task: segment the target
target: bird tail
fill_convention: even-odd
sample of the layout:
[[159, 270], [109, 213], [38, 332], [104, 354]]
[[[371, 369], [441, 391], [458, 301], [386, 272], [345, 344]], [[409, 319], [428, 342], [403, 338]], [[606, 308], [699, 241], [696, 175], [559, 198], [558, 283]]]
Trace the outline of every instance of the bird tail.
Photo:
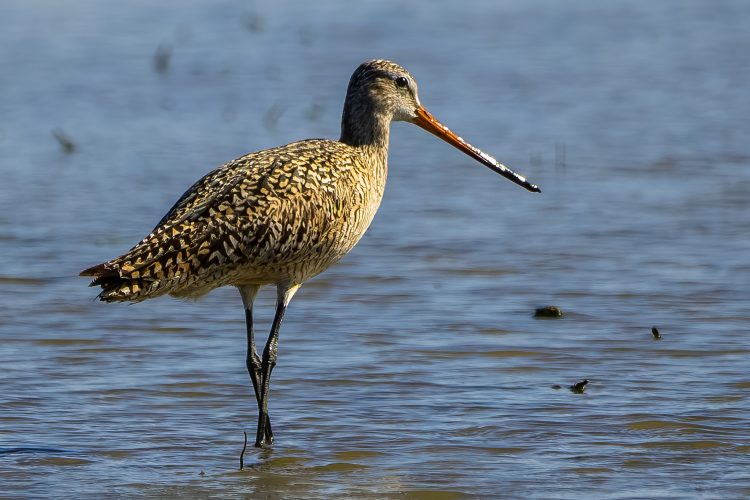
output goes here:
[[90, 276], [95, 277], [89, 286], [100, 286], [102, 290], [97, 297], [100, 300], [106, 302], [137, 302], [146, 298], [144, 293], [147, 287], [147, 285], [142, 278], [134, 278], [126, 276], [122, 276], [120, 271], [110, 266], [107, 262], [86, 269], [80, 272], [80, 276]]

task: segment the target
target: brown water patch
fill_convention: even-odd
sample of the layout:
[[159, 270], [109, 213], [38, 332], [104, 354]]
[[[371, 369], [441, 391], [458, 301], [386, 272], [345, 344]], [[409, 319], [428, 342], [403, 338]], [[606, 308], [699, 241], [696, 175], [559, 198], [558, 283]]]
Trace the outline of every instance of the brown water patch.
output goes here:
[[124, 347], [108, 346], [106, 347], [95, 347], [79, 349], [79, 352], [84, 353], [116, 353], [120, 352], [125, 353], [145, 353], [149, 352], [149, 349], [138, 347], [133, 346], [129, 347]]
[[516, 333], [515, 331], [506, 329], [498, 328], [493, 328], [485, 327], [480, 329], [479, 327], [478, 332], [482, 334], [493, 335], [502, 335], [507, 334]]
[[148, 331], [158, 333], [175, 333], [179, 334], [192, 332], [193, 330], [189, 328], [179, 327], [152, 327], [145, 330]]
[[361, 281], [365, 283], [380, 284], [398, 284], [406, 281], [403, 277], [395, 276], [366, 276], [359, 279]]
[[345, 462], [335, 462], [333, 463], [310, 467], [306, 471], [321, 473], [336, 472], [352, 472], [366, 469], [370, 466]]
[[221, 384], [213, 383], [202, 381], [191, 381], [189, 382], [181, 382], [158, 384], [156, 388], [164, 391], [168, 391], [174, 389], [184, 389], [205, 387], [212, 388], [228, 388], [233, 389], [238, 386], [231, 384]]
[[103, 456], [111, 458], [123, 458], [127, 457], [132, 456], [139, 452], [135, 450], [102, 450], [97, 452], [97, 454]]
[[403, 491], [400, 497], [412, 500], [450, 500], [470, 497], [467, 494], [460, 492], [441, 490], [411, 490], [407, 491]]
[[690, 350], [685, 349], [681, 350], [662, 350], [658, 352], [676, 358], [705, 357], [714, 357], [732, 355], [746, 355], [750, 353], [750, 350], [745, 349], [703, 350]]
[[513, 350], [499, 350], [477, 351], [461, 351], [433, 350], [417, 349], [409, 351], [428, 357], [439, 359], [446, 359], [483, 356], [488, 357], [528, 357], [547, 356], [545, 353], [537, 351]]
[[91, 464], [92, 461], [80, 458], [64, 457], [46, 457], [27, 461], [23, 461], [28, 464], [33, 464], [39, 466], [46, 466], [50, 465], [57, 466], [78, 466]]
[[92, 358], [84, 356], [58, 356], [54, 358], [54, 362], [61, 364], [73, 365], [86, 364], [90, 362]]
[[525, 452], [529, 450], [529, 448], [523, 447], [480, 447], [479, 450], [492, 454], [500, 455], [521, 453]]
[[661, 430], [684, 429], [690, 428], [695, 429], [703, 429], [706, 427], [695, 424], [691, 424], [675, 421], [653, 420], [645, 420], [641, 421], [631, 422], [626, 425], [628, 429], [637, 431], [640, 430]]
[[31, 406], [38, 406], [42, 405], [42, 401], [37, 398], [32, 399], [18, 399], [7, 401], [0, 402], [0, 408], [23, 408]]
[[345, 461], [363, 459], [371, 458], [384, 455], [383, 453], [375, 451], [365, 450], [352, 450], [348, 451], [342, 451], [334, 453], [334, 457], [339, 460]]
[[518, 274], [518, 270], [503, 268], [478, 268], [442, 268], [434, 270], [438, 273], [448, 275], [470, 276], [481, 277], [494, 277], [512, 274]]
[[746, 397], [743, 395], [718, 395], [714, 396], [710, 396], [706, 397], [706, 401], [713, 403], [729, 403], [733, 402], [742, 401]]
[[[19, 422], [27, 420], [28, 417], [17, 416], [7, 415], [2, 415], [4, 416], [0, 416], [0, 422]], [[0, 429], [0, 432], [4, 432], [9, 433], [14, 432], [13, 430], [9, 429]], [[0, 405], [1, 408], [4, 405]]]
[[374, 385], [378, 385], [383, 382], [379, 380], [352, 379], [338, 378], [336, 379], [331, 379], [326, 381], [326, 385], [347, 386], [351, 386]]
[[215, 393], [203, 391], [153, 391], [151, 394], [155, 396], [164, 396], [176, 398], [213, 398], [218, 395]]
[[113, 396], [122, 395], [135, 395], [142, 394], [145, 390], [141, 388], [126, 388], [110, 386], [101, 390], [101, 394]]
[[478, 355], [490, 357], [545, 357], [548, 355], [542, 352], [536, 351], [514, 350], [490, 350], [492, 351], [470, 352], [456, 353], [469, 356]]
[[99, 344], [104, 343], [102, 339], [69, 338], [68, 338], [48, 338], [44, 339], [36, 339], [32, 342], [38, 345], [55, 346], [78, 345], [86, 345]]
[[579, 474], [597, 474], [608, 473], [612, 472], [612, 469], [604, 467], [579, 467], [575, 468], [571, 468], [567, 469], [567, 471]]
[[651, 468], [663, 466], [664, 465], [660, 463], [652, 460], [630, 459], [632, 460], [627, 460], [623, 461], [622, 466], [630, 468]]
[[484, 436], [496, 432], [497, 428], [494, 426], [470, 426], [472, 427], [467, 427], [455, 429], [449, 432], [452, 436]]
[[304, 464], [310, 460], [306, 457], [296, 456], [287, 456], [285, 457], [272, 458], [265, 461], [261, 464], [258, 465], [264, 469], [284, 469]]
[[[112, 331], [118, 331], [133, 332], [134, 328], [132, 324], [131, 324], [112, 323], [114, 324], [108, 324], [107, 326], [107, 330]], [[136, 318], [136, 316], [133, 316], [134, 321]]]
[[731, 447], [731, 445], [717, 441], [707, 440], [702, 440], [698, 441], [657, 441], [640, 443], [642, 447], [649, 448], [659, 448], [675, 450], [704, 450], [718, 448], [726, 448]]
[[544, 366], [538, 365], [525, 365], [523, 366], [504, 367], [501, 369], [505, 372], [511, 372], [522, 373], [535, 372], [542, 371], [546, 369]]
[[[529, 450], [529, 448], [523, 447], [504, 447], [482, 446], [441, 445], [437, 445], [433, 446], [428, 446], [424, 448], [424, 451], [437, 454], [442, 454], [449, 453], [457, 456], [464, 455], [476, 456], [478, 452], [483, 452], [494, 455], [516, 454], [525, 452]], [[454, 432], [451, 435], [461, 435], [463, 434]]]
[[[259, 470], [254, 467], [246, 468], [242, 471], [235, 471], [227, 475], [251, 475], [255, 476], [256, 484], [259, 490], [271, 492], [278, 491], [284, 491], [291, 487], [304, 490], [305, 486], [300, 481], [300, 477], [296, 474], [290, 474], [271, 472], [263, 470]], [[259, 494], [258, 498], [277, 498], [272, 495], [265, 495]], [[247, 498], [256, 498], [252, 495]]]

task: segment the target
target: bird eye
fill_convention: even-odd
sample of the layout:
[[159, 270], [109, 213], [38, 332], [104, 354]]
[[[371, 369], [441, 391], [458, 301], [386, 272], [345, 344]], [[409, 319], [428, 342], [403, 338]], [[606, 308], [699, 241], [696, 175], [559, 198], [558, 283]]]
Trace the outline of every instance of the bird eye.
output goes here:
[[408, 85], [408, 79], [402, 76], [395, 79], [395, 82], [398, 87], [407, 87]]

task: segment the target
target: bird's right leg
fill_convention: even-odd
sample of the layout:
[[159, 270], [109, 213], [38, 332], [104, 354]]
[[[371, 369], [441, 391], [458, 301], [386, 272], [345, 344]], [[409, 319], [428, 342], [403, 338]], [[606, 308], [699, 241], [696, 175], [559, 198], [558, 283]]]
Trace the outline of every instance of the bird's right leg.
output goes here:
[[261, 402], [259, 405], [259, 415], [255, 446], [261, 448], [272, 443], [263, 437], [267, 435], [268, 411], [268, 401], [270, 386], [270, 381], [271, 373], [276, 364], [277, 357], [278, 339], [279, 331], [284, 314], [289, 302], [299, 288], [300, 284], [287, 284], [281, 283], [277, 285], [277, 307], [276, 312], [268, 339], [263, 353], [262, 364], [261, 388], [260, 393]]
[[[239, 288], [242, 297], [245, 310], [247, 342], [246, 365], [248, 372], [252, 382], [256, 399], [259, 409], [261, 408], [262, 368], [262, 361], [256, 349], [254, 338], [253, 319], [252, 312], [254, 300], [257, 295], [259, 288], [258, 286], [244, 286]], [[271, 427], [270, 418], [266, 412], [265, 438], [269, 443], [273, 441], [273, 435]]]

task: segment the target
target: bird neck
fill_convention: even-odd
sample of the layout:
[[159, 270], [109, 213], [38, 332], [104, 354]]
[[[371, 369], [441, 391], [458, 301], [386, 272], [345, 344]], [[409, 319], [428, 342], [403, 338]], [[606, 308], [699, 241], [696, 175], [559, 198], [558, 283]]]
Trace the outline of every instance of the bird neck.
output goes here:
[[389, 130], [391, 117], [378, 110], [370, 103], [348, 98], [343, 111], [340, 142], [356, 147], [362, 147], [380, 149], [387, 151], [389, 140]]

